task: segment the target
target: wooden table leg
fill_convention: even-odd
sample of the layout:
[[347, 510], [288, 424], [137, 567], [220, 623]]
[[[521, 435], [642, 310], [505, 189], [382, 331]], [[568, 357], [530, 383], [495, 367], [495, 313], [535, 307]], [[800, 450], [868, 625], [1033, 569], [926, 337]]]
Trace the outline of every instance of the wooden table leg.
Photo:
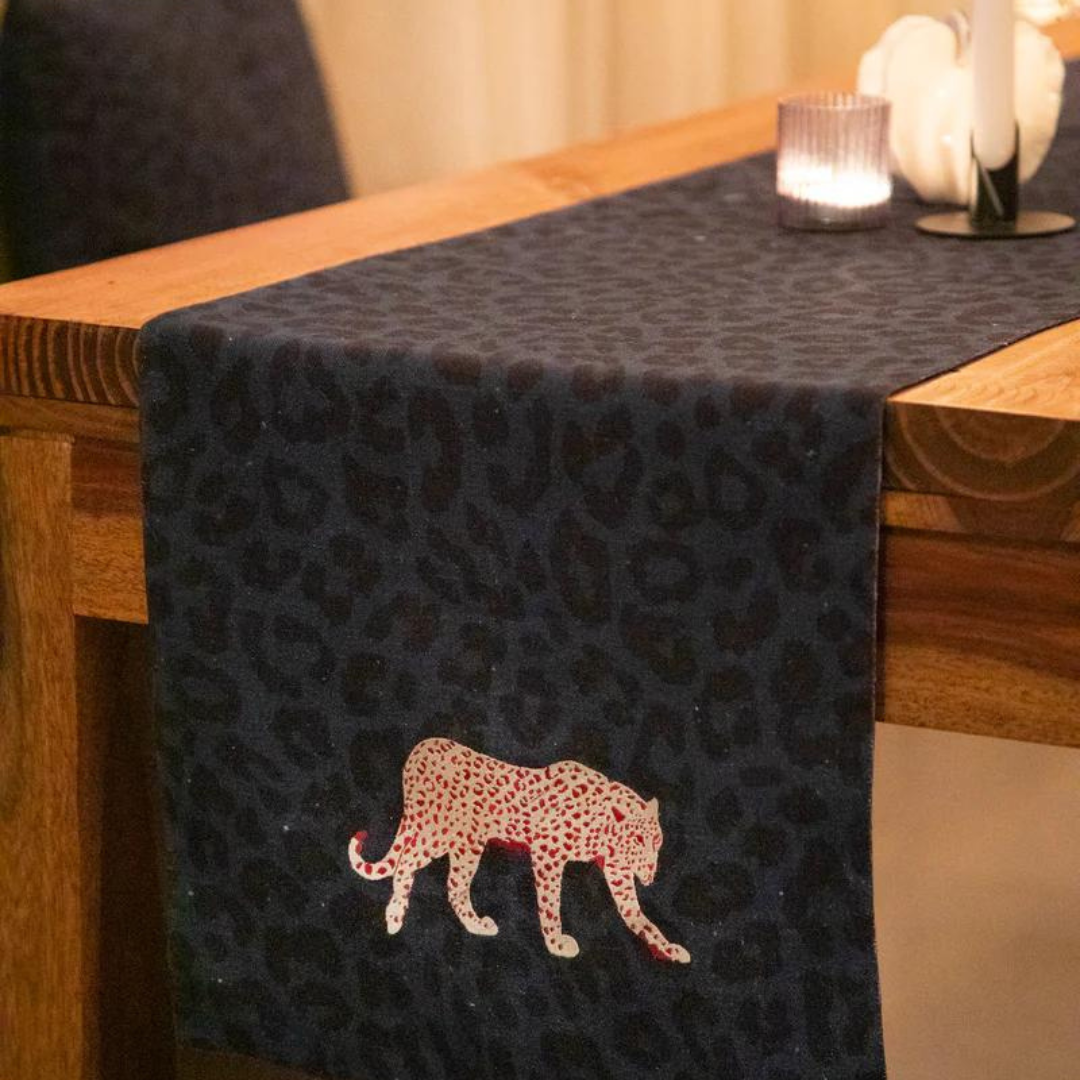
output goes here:
[[158, 810], [154, 799], [144, 627], [73, 616], [71, 442], [64, 437], [0, 430], [0, 1079], [7, 1080], [168, 1080], [175, 1075], [159, 870]]
[[98, 899], [99, 791], [95, 732], [79, 722], [76, 643], [71, 584], [71, 440], [62, 437], [0, 432], [0, 1076], [41, 1080], [90, 1080], [97, 1072], [96, 988]]
[[103, 1080], [175, 1080], [175, 1050], [166, 945], [161, 825], [162, 815], [157, 792], [149, 687], [146, 627], [111, 621], [80, 618], [76, 620], [79, 661], [80, 709], [84, 715], [98, 714], [103, 732], [101, 774], [103, 783], [101, 865], [100, 1069]]

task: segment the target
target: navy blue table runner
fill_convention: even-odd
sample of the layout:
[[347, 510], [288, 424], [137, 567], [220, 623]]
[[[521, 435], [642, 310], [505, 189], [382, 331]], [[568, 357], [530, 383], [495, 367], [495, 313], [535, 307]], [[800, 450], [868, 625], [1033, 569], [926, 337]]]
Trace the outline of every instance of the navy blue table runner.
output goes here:
[[[161, 317], [142, 333], [147, 563], [160, 749], [174, 864], [171, 910], [181, 1038], [343, 1077], [870, 1080], [884, 1076], [873, 931], [869, 833], [881, 414], [888, 393], [1078, 314], [1080, 236], [988, 245], [921, 238], [910, 226], [922, 209], [901, 194], [888, 229], [857, 235], [785, 234], [774, 226], [772, 159], [766, 155], [459, 239], [358, 262]], [[1027, 197], [1032, 205], [1080, 213], [1074, 70], [1061, 137]]]

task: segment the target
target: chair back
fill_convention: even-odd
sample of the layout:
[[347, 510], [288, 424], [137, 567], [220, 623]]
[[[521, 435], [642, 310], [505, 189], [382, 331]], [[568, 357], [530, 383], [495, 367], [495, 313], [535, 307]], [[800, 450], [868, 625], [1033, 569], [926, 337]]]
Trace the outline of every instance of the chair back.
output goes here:
[[337, 201], [347, 196], [346, 179], [319, 75], [302, 20], [292, 0], [10, 0], [0, 39], [0, 190], [12, 271], [17, 276], [46, 272]]

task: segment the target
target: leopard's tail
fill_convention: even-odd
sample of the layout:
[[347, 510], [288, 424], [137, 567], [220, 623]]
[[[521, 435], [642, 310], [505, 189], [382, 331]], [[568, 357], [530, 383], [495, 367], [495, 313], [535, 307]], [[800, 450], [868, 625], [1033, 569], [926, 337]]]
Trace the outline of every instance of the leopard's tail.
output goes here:
[[352, 838], [349, 845], [349, 857], [351, 866], [358, 875], [369, 880], [378, 880], [392, 877], [403, 845], [400, 827], [391, 849], [383, 859], [377, 862], [365, 861], [362, 852], [367, 836], [366, 831], [359, 831]]

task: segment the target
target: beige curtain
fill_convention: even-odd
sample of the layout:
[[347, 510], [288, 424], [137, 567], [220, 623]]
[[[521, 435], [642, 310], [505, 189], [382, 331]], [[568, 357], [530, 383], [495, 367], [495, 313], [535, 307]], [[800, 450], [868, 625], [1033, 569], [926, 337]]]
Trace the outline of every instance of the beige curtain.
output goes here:
[[852, 62], [892, 20], [909, 11], [946, 11], [956, 0], [334, 0], [302, 0], [320, 54], [356, 187], [368, 192], [549, 149], [635, 125], [683, 115]]

